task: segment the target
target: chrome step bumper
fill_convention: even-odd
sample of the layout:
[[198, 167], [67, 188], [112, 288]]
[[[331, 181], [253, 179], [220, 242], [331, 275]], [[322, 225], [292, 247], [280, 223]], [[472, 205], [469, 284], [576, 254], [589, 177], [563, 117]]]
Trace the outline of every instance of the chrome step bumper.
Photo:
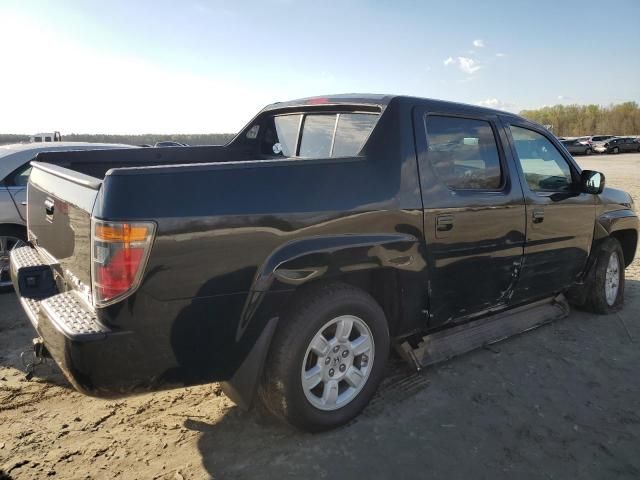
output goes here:
[[15, 290], [29, 319], [36, 330], [40, 331], [39, 325], [43, 321], [48, 321], [68, 339], [85, 341], [103, 338], [110, 330], [100, 323], [94, 310], [88, 305], [72, 290], [59, 293], [55, 283], [53, 271], [54, 265], [41, 258], [36, 249], [30, 246], [25, 246], [12, 250], [11, 255], [11, 275]]

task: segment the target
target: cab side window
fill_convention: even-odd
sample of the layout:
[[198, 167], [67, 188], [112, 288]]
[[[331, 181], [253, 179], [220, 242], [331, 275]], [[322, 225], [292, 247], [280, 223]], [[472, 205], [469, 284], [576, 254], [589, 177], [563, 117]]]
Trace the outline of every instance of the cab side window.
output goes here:
[[528, 129], [511, 125], [510, 128], [518, 158], [528, 185], [532, 191], [550, 191], [560, 192], [572, 190], [573, 180], [570, 166], [560, 152], [544, 135]]
[[427, 139], [427, 157], [438, 178], [450, 188], [457, 189], [498, 190], [502, 184], [502, 171], [498, 149], [493, 131], [489, 122], [483, 120], [433, 115], [428, 115], [425, 120]]

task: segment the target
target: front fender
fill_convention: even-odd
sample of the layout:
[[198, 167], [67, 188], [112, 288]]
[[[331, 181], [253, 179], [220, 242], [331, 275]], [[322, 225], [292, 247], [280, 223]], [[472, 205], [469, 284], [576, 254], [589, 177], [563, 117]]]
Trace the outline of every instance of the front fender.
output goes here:
[[638, 230], [638, 217], [636, 213], [629, 209], [621, 209], [619, 210], [609, 211], [599, 215], [597, 219], [594, 240], [599, 240], [611, 235], [612, 232], [623, 230]]

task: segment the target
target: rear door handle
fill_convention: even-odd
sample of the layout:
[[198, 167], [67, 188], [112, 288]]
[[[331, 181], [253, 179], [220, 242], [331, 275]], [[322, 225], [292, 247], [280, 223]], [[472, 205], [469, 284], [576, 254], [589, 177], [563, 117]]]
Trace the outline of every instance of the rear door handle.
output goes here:
[[533, 223], [542, 223], [544, 219], [544, 209], [540, 208], [534, 208], [532, 214], [532, 219]]
[[452, 229], [454, 223], [454, 219], [453, 215], [438, 215], [436, 222], [436, 227], [438, 231], [448, 231]]

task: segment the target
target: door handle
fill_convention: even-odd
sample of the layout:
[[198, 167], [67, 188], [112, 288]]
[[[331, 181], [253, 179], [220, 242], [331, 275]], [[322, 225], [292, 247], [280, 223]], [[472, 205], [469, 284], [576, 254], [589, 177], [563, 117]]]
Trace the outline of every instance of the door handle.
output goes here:
[[439, 231], [449, 231], [453, 228], [454, 220], [453, 215], [439, 215], [436, 220], [436, 229]]
[[44, 203], [47, 216], [52, 216], [54, 213], [54, 201], [49, 199], [46, 199]]
[[544, 219], [544, 209], [540, 208], [534, 208], [532, 214], [532, 219], [533, 223], [542, 223]]
[[21, 204], [23, 206], [27, 206], [27, 202], [26, 201], [22, 201]]

